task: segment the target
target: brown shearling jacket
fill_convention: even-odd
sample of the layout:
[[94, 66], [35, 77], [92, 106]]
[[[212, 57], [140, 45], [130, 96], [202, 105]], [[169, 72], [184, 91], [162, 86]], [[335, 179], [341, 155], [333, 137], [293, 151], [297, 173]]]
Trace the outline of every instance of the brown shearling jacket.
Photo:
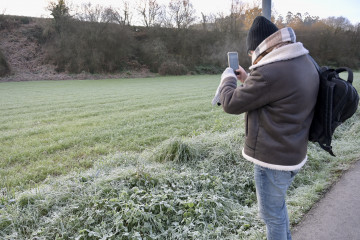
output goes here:
[[225, 112], [233, 114], [240, 114], [246, 112], [245, 116], [246, 124], [246, 136], [245, 145], [243, 151], [243, 156], [256, 164], [273, 169], [292, 171], [298, 169], [306, 162], [307, 156], [307, 149], [309, 129], [313, 116], [319, 85], [318, 74], [307, 54], [288, 60], [275, 62], [261, 66], [252, 70], [250, 74], [241, 86], [237, 86], [236, 81], [230, 78], [224, 80], [220, 95], [220, 102]]

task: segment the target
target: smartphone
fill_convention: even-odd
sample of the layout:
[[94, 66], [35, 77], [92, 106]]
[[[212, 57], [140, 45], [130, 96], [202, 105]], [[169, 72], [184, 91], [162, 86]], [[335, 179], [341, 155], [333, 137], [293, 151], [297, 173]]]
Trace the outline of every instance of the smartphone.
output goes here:
[[228, 63], [229, 67], [233, 69], [235, 74], [240, 74], [235, 71], [235, 70], [239, 69], [238, 53], [236, 52], [229, 52], [227, 53], [228, 57]]

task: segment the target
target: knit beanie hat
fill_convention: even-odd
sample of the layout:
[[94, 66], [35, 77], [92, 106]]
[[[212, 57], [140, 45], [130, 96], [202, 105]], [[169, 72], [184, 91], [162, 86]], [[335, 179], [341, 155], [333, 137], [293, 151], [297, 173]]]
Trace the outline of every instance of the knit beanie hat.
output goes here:
[[275, 24], [274, 24], [266, 18], [262, 16], [257, 16], [254, 20], [252, 25], [250, 29], [249, 30], [247, 38], [247, 51], [254, 50], [255, 50], [260, 43], [268, 37], [277, 31], [278, 31], [278, 29]]

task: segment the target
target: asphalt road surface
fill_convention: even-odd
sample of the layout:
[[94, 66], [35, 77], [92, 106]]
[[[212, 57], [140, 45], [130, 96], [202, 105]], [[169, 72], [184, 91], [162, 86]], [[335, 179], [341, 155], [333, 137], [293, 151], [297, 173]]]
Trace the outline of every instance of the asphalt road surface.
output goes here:
[[293, 240], [360, 240], [360, 161], [358, 161], [346, 172], [345, 172], [338, 182], [334, 184], [330, 190], [325, 195], [306, 215], [303, 219], [300, 224], [293, 228], [292, 236]]

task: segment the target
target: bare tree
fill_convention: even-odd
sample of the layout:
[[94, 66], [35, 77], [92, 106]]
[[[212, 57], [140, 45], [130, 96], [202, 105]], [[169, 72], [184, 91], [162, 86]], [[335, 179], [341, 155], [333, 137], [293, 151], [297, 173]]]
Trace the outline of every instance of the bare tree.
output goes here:
[[309, 26], [315, 23], [319, 20], [319, 17], [317, 16], [310, 16], [310, 15], [307, 11], [304, 15], [304, 19], [303, 21], [304, 25]]
[[101, 19], [102, 17], [102, 21], [109, 23], [113, 23], [124, 24], [124, 20], [123, 18], [116, 9], [114, 9], [111, 7], [106, 7], [108, 8], [104, 8], [102, 14]]
[[192, 24], [196, 19], [195, 14], [195, 10], [189, 0], [171, 0], [170, 4], [169, 2], [169, 7], [171, 18], [175, 23], [175, 25], [178, 29], [183, 28], [188, 28], [190, 24]]
[[245, 15], [245, 11], [247, 6], [239, 0], [232, 0], [231, 4], [230, 13], [230, 31], [234, 33], [239, 32], [241, 28], [242, 28], [244, 24], [242, 21], [242, 16]]
[[227, 33], [229, 29], [228, 18], [225, 14], [224, 12], [218, 12], [215, 18], [214, 26], [215, 30], [225, 33], [226, 31]]
[[208, 16], [203, 13], [204, 12], [201, 12], [202, 20], [202, 22], [203, 30], [207, 30], [208, 18]]
[[129, 1], [125, 0], [122, 1], [123, 5], [123, 24], [126, 25], [131, 25], [132, 15], [132, 14], [130, 10]]
[[352, 25], [348, 19], [344, 17], [328, 17], [325, 21], [325, 23], [329, 26], [331, 26], [334, 30], [335, 34], [339, 33], [342, 29], [343, 30], [345, 31], [350, 29]]
[[290, 11], [289, 10], [286, 16], [286, 25], [292, 24], [291, 23], [292, 21], [294, 16], [292, 12]]
[[140, 0], [138, 3], [137, 10], [141, 16], [143, 22], [146, 27], [149, 27], [155, 25], [158, 21], [159, 23], [159, 19], [158, 19], [161, 14], [161, 7], [157, 2], [156, 0]]
[[112, 6], [106, 7], [104, 7], [100, 5], [92, 5], [91, 2], [86, 3], [81, 5], [81, 6], [76, 15], [76, 18], [82, 21], [94, 22], [111, 23], [117, 23], [123, 25], [130, 25], [130, 19], [129, 6], [127, 0], [122, 3], [124, 4], [122, 14], [120, 10], [110, 7]]
[[202, 11], [201, 13], [201, 21], [203, 29], [204, 30], [212, 30], [215, 28], [214, 24], [215, 26], [216, 17], [215, 15], [211, 13], [209, 14], [204, 14]]
[[171, 18], [167, 17], [167, 10], [165, 5], [160, 5], [159, 16], [158, 14], [157, 20], [157, 24], [160, 26], [167, 27], [171, 27], [173, 26], [171, 22]]
[[103, 9], [105, 9], [102, 6], [98, 5], [93, 5], [91, 4], [93, 3], [89, 2], [81, 5], [81, 12], [77, 13], [77, 18], [82, 21], [97, 22], [102, 22]]
[[275, 23], [275, 24], [278, 28], [282, 28], [285, 27], [284, 19], [282, 15], [279, 15], [276, 20]]

